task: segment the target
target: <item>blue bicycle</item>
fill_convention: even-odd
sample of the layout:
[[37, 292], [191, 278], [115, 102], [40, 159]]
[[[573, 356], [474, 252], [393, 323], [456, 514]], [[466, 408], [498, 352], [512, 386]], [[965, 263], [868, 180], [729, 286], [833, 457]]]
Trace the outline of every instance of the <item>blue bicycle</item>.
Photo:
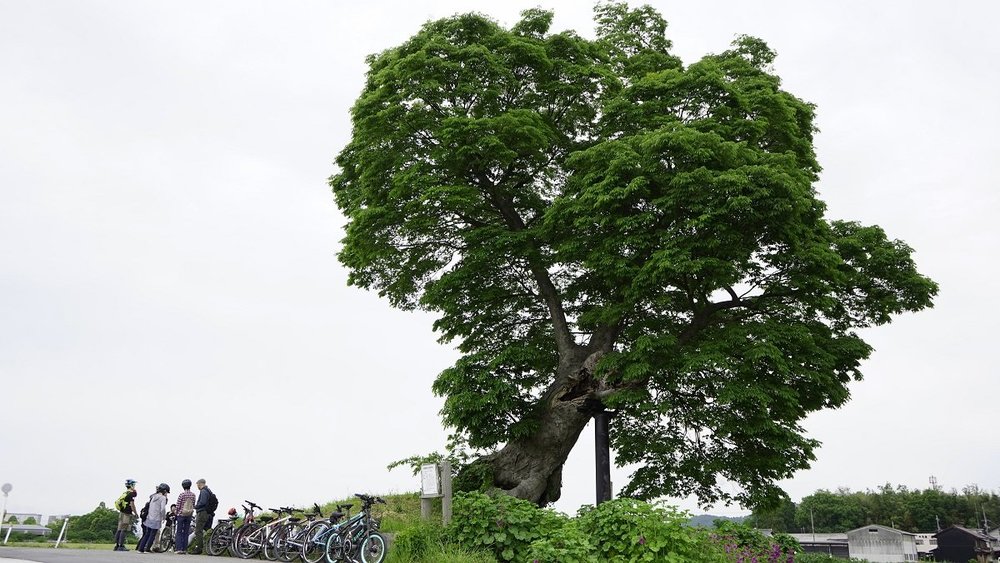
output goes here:
[[376, 503], [386, 504], [382, 498], [356, 493], [357, 498], [361, 500], [362, 508], [358, 514], [340, 522], [345, 515], [340, 512], [338, 520], [331, 519], [329, 526], [319, 539], [325, 540], [323, 552], [328, 563], [382, 563], [386, 556], [386, 539], [378, 530], [379, 520], [371, 515], [371, 509]]

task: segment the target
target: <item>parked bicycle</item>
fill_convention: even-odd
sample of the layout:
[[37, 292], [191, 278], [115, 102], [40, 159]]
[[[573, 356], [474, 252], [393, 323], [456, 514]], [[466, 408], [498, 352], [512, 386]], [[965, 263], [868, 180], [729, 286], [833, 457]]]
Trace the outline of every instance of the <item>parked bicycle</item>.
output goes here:
[[335, 512], [331, 513], [327, 520], [315, 522], [309, 526], [296, 542], [300, 544], [300, 557], [307, 563], [317, 563], [324, 559], [326, 539], [331, 532], [333, 526], [340, 522], [349, 512], [354, 504], [337, 505]]
[[[229, 519], [220, 519], [214, 528], [209, 532], [205, 542], [205, 550], [209, 555], [216, 556], [220, 556], [231, 548], [232, 542], [236, 529], [236, 523], [238, 519], [237, 513], [235, 508], [231, 508], [228, 513]], [[250, 510], [243, 506], [245, 512]]]
[[[272, 541], [272, 536], [276, 530], [293, 519], [294, 509], [285, 507], [268, 509], [276, 515], [272, 516], [265, 514], [258, 517], [259, 522], [254, 522], [242, 527], [238, 530], [234, 539], [235, 552], [238, 557], [245, 559], [252, 558], [262, 553], [268, 560], [276, 560], [277, 556]], [[289, 514], [283, 518], [282, 514]]]
[[159, 536], [152, 549], [157, 552], [169, 552], [174, 548], [175, 540], [175, 516], [172, 512], [168, 511], [166, 515], [160, 531]]
[[324, 550], [326, 561], [330, 563], [346, 562], [351, 563], [382, 563], [386, 556], [386, 539], [378, 530], [379, 520], [371, 515], [371, 509], [377, 503], [385, 504], [384, 500], [378, 497], [361, 494], [354, 495], [362, 501], [362, 508], [358, 514], [340, 523], [332, 524], [328, 531]]
[[312, 513], [304, 513], [305, 521], [301, 518], [292, 518], [286, 523], [276, 528], [268, 539], [272, 552], [277, 559], [287, 563], [295, 560], [301, 557], [301, 547], [309, 529], [316, 519], [323, 516], [319, 506], [314, 504]]

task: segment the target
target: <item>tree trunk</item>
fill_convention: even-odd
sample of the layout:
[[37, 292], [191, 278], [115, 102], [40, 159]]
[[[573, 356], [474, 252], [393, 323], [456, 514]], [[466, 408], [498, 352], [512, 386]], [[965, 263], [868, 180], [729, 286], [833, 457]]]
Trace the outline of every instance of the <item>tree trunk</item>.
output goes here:
[[542, 506], [557, 500], [561, 496], [562, 470], [565, 461], [591, 417], [588, 413], [578, 411], [582, 402], [574, 401], [558, 402], [542, 415], [537, 431], [530, 436], [510, 442], [502, 449], [489, 457], [489, 462], [492, 466], [495, 486], [513, 496], [534, 502]]
[[500, 450], [477, 461], [491, 466], [494, 487], [515, 497], [531, 501], [543, 506], [559, 499], [561, 495], [563, 464], [600, 403], [595, 396], [600, 384], [591, 376], [600, 352], [587, 357], [582, 348], [567, 365], [560, 366], [560, 374], [539, 402], [539, 409], [544, 409], [537, 417], [537, 429], [529, 436], [513, 440]]

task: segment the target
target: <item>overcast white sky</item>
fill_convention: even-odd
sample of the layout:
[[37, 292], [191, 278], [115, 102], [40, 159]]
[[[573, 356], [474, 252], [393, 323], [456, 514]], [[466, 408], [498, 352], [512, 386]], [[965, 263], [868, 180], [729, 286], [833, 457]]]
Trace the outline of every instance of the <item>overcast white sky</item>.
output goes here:
[[[13, 483], [9, 512], [82, 513], [116, 498], [125, 478], [137, 478], [141, 495], [160, 483], [205, 477], [227, 507], [248, 498], [264, 505], [321, 503], [362, 491], [385, 493], [417, 490], [419, 482], [404, 470], [384, 470], [395, 459], [443, 448], [446, 438], [430, 388], [435, 375], [454, 360], [455, 352], [437, 343], [429, 315], [396, 312], [376, 296], [349, 287], [335, 256], [344, 223], [325, 184], [335, 155], [350, 136], [349, 109], [361, 90], [366, 55], [401, 43], [427, 20], [477, 10], [513, 25], [520, 10], [538, 5], [556, 10], [555, 31], [570, 28], [592, 37], [591, 2], [383, 1], [62, 1], [0, 0], [0, 481]], [[676, 52], [687, 62], [724, 49], [737, 34], [759, 35], [780, 53], [775, 65], [789, 91], [819, 106], [817, 149], [824, 171], [819, 189], [832, 217], [876, 223], [914, 247], [920, 269], [942, 285], [935, 308], [866, 333], [876, 350], [847, 407], [813, 416], [805, 426], [824, 444], [813, 467], [784, 484], [795, 502], [819, 488], [869, 489], [887, 481], [924, 489], [933, 474], [946, 489], [972, 483], [1000, 490], [997, 281], [1000, 72], [995, 1], [653, 1], [668, 20]], [[588, 428], [567, 465], [560, 509], [570, 512], [594, 499], [592, 430]], [[745, 512], [735, 506], [713, 510], [720, 515]], [[618, 469], [613, 476], [617, 490], [628, 474]]]

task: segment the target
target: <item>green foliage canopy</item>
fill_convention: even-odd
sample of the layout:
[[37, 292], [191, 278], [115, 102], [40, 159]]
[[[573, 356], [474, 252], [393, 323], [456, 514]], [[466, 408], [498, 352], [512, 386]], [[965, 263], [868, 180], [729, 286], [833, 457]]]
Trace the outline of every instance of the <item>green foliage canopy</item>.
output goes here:
[[[736, 498], [752, 506], [782, 496], [773, 483], [808, 465], [817, 443], [803, 435], [799, 422], [811, 411], [843, 405], [870, 349], [856, 329], [888, 323], [893, 315], [929, 307], [938, 287], [916, 270], [909, 247], [875, 226], [828, 219], [813, 187], [821, 170], [813, 150], [814, 107], [784, 90], [770, 66], [776, 55], [761, 40], [742, 36], [727, 50], [686, 66], [671, 52], [664, 19], [652, 9], [609, 3], [596, 7], [597, 39], [587, 40], [572, 32], [550, 33], [552, 13], [532, 8], [509, 30], [481, 15], [468, 14], [431, 22], [401, 45], [370, 57], [366, 84], [352, 111], [353, 136], [336, 160], [341, 170], [331, 180], [336, 202], [349, 221], [340, 260], [350, 269], [349, 283], [374, 290], [399, 308], [433, 310], [442, 342], [456, 342], [462, 358], [438, 376], [433, 390], [444, 397], [443, 419], [475, 448], [487, 449], [534, 434], [560, 377], [581, 350], [605, 352], [594, 377], [576, 390], [617, 410], [611, 437], [620, 463], [640, 464], [623, 494], [648, 498], [695, 493], [705, 502]], [[741, 488], [733, 495], [719, 486], [721, 477]]]
[[845, 489], [831, 490], [819, 490], [805, 497], [796, 505], [789, 502], [774, 511], [755, 511], [750, 520], [753, 525], [789, 532], [809, 531], [814, 527], [817, 532], [839, 533], [871, 524], [880, 524], [911, 532], [928, 532], [954, 525], [977, 529], [982, 528], [982, 516], [986, 516], [992, 527], [1000, 520], [1000, 497], [994, 492], [984, 491], [973, 485], [964, 488], [961, 492], [953, 490], [948, 492], [935, 489], [911, 490], [904, 486], [894, 486], [888, 483], [873, 490], [853, 491]]
[[100, 505], [89, 513], [71, 518], [67, 527], [66, 536], [67, 540], [82, 542], [113, 542], [118, 520], [118, 512]]

